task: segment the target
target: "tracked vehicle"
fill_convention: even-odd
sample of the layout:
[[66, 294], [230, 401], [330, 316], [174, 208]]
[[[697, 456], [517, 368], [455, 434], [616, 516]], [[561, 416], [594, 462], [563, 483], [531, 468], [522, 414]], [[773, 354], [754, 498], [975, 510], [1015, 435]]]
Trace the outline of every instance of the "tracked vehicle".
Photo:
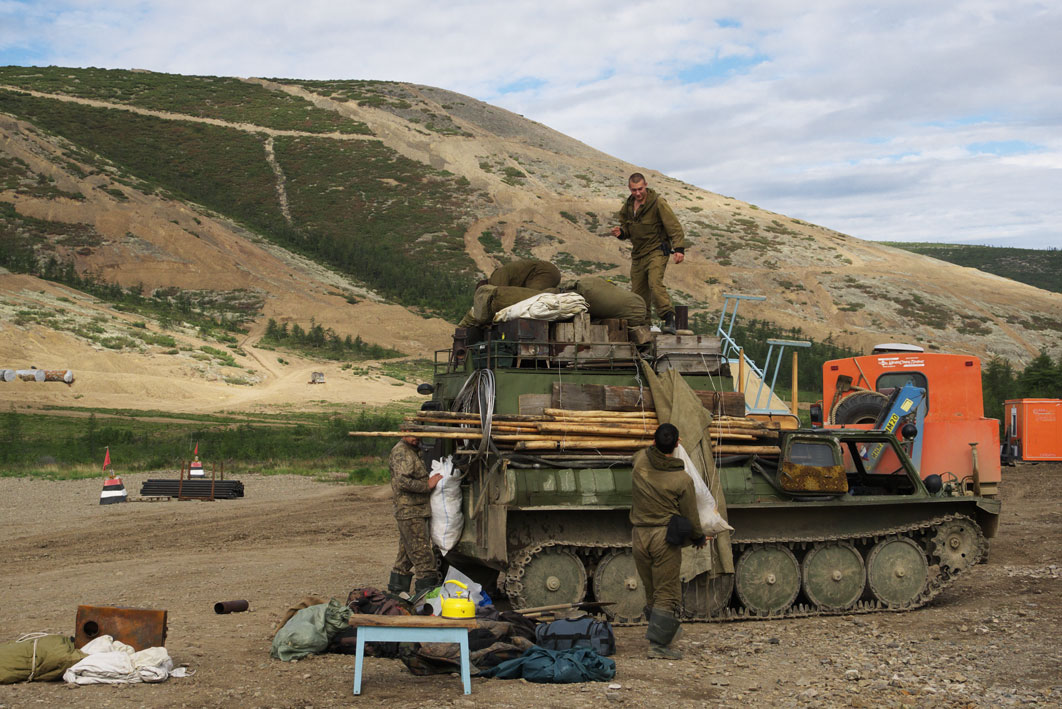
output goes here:
[[[553, 324], [517, 321], [481, 330], [458, 330], [453, 348], [438, 354], [432, 399], [423, 408], [443, 412], [463, 410], [478, 418], [482, 438], [436, 440], [432, 457], [454, 453], [455, 464], [464, 471], [462, 537], [446, 558], [462, 570], [507, 595], [516, 609], [593, 600], [602, 601], [618, 623], [643, 623], [644, 594], [634, 566], [629, 520], [631, 473], [629, 451], [571, 449], [521, 450], [490, 429], [509, 416], [533, 417], [550, 407], [636, 412], [650, 401], [638, 360], [643, 359], [659, 372], [674, 368], [714, 413], [734, 413], [734, 382], [716, 337], [659, 335], [641, 348], [627, 342], [622, 326], [615, 323]], [[768, 618], [910, 609], [924, 605], [985, 557], [988, 540], [996, 533], [1000, 501], [975, 495], [963, 484], [921, 479], [908, 454], [919, 432], [902, 421], [893, 431], [801, 429], [794, 422], [761, 415], [776, 438], [770, 451], [750, 446], [748, 454], [720, 445], [715, 461], [729, 522], [733, 574], [701, 574], [683, 582], [684, 616], [697, 620]]]

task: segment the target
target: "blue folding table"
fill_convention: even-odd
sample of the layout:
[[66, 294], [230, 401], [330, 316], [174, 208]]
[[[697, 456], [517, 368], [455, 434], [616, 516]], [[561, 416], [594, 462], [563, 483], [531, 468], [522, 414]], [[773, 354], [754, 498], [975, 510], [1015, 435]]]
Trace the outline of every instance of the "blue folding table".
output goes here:
[[470, 667], [468, 644], [468, 631], [476, 626], [475, 618], [453, 619], [430, 616], [378, 615], [354, 614], [350, 616], [350, 625], [357, 628], [355, 671], [353, 690], [354, 695], [361, 695], [361, 688], [365, 642], [432, 642], [455, 643], [460, 646], [461, 675], [465, 694], [471, 694]]

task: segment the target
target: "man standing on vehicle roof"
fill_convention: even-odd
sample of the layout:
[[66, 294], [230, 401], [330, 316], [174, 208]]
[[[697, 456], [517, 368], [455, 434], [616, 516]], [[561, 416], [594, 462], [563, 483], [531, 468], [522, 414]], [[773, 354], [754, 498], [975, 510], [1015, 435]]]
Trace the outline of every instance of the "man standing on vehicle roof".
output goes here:
[[664, 322], [662, 330], [667, 333], [675, 334], [675, 318], [673, 306], [663, 282], [669, 255], [673, 255], [674, 264], [684, 261], [685, 238], [683, 229], [667, 202], [647, 185], [644, 175], [636, 172], [627, 180], [630, 194], [619, 213], [620, 225], [610, 230], [613, 236], [620, 239], [630, 239], [632, 244], [631, 289], [645, 301], [648, 315], [655, 308], [657, 314]]
[[397, 594], [409, 591], [414, 571], [416, 575], [414, 596], [439, 586], [441, 581], [432, 547], [429, 528], [431, 513], [429, 498], [431, 490], [437, 485], [442, 476], [438, 474], [429, 475], [420, 455], [417, 436], [406, 435], [394, 446], [389, 456], [390, 480], [392, 489], [394, 514], [399, 532], [399, 552], [388, 583], [388, 591]]
[[654, 431], [654, 445], [639, 451], [633, 457], [631, 522], [633, 526], [632, 542], [635, 565], [645, 593], [648, 624], [646, 636], [650, 642], [648, 656], [652, 659], [682, 659], [682, 652], [669, 646], [680, 628], [681, 594], [681, 546], [691, 542], [699, 548], [708, 542], [701, 529], [693, 480], [685, 471], [683, 461], [673, 456], [679, 440], [679, 433], [674, 425], [665, 422]]

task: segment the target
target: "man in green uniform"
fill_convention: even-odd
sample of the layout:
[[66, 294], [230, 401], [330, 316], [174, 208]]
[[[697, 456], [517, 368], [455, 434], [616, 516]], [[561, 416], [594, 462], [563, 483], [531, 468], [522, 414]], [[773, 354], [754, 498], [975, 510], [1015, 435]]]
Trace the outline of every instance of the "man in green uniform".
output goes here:
[[533, 259], [517, 259], [494, 270], [486, 282], [490, 285], [519, 287], [543, 290], [555, 287], [560, 283], [561, 274], [558, 268], [550, 262]]
[[399, 532], [399, 548], [398, 555], [389, 579], [388, 590], [397, 594], [409, 591], [413, 570], [416, 575], [414, 596], [438, 586], [441, 582], [432, 548], [429, 526], [431, 514], [429, 498], [430, 492], [443, 476], [437, 474], [429, 476], [418, 449], [418, 438], [411, 435], [402, 438], [392, 449], [389, 459], [394, 514]]
[[673, 306], [663, 282], [669, 255], [673, 254], [674, 263], [679, 264], [684, 260], [685, 238], [683, 229], [667, 202], [653, 190], [648, 188], [645, 177], [640, 173], [633, 173], [629, 179], [628, 186], [631, 193], [619, 213], [620, 226], [614, 227], [610, 233], [618, 239], [630, 239], [632, 244], [631, 289], [645, 300], [648, 315], [654, 308], [657, 314], [664, 322], [662, 331], [675, 334], [675, 319]]
[[688, 537], [699, 548], [708, 541], [701, 530], [694, 486], [681, 461], [673, 455], [679, 439], [678, 430], [674, 425], [666, 423], [659, 426], [654, 434], [654, 445], [640, 451], [633, 457], [631, 522], [633, 526], [632, 542], [635, 565], [645, 591], [647, 613], [649, 623], [646, 635], [650, 642], [648, 658], [681, 659], [683, 653], [669, 646], [679, 629], [681, 604], [681, 547], [667, 542], [668, 526], [674, 516], [686, 517], [692, 529]]

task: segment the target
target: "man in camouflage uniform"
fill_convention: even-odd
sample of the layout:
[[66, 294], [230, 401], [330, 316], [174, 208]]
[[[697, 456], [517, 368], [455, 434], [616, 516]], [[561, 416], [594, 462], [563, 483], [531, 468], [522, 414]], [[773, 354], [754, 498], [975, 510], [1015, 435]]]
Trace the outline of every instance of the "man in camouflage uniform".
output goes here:
[[649, 623], [646, 635], [650, 642], [648, 658], [681, 659], [683, 653], [669, 646], [680, 628], [679, 616], [681, 609], [681, 547], [667, 542], [668, 525], [673, 516], [685, 517], [693, 528], [688, 538], [700, 548], [708, 541], [701, 530], [694, 486], [681, 460], [673, 456], [679, 437], [675, 425], [664, 423], [654, 432], [654, 445], [640, 451], [633, 457], [631, 522], [633, 526], [632, 542], [635, 565], [645, 592], [647, 615]]
[[558, 268], [550, 262], [533, 259], [517, 259], [494, 270], [486, 282], [490, 285], [497, 286], [510, 286], [543, 290], [555, 287], [560, 283], [561, 274]]
[[402, 438], [393, 448], [389, 457], [390, 479], [393, 496], [393, 509], [399, 533], [399, 548], [398, 555], [389, 579], [388, 590], [395, 594], [408, 592], [413, 578], [411, 570], [416, 574], [414, 596], [436, 587], [441, 583], [432, 546], [429, 527], [431, 514], [429, 498], [430, 492], [443, 476], [436, 474], [430, 476], [421, 458], [417, 438], [410, 435]]
[[683, 263], [686, 243], [683, 229], [667, 202], [653, 190], [648, 188], [645, 177], [640, 173], [634, 173], [630, 176], [628, 184], [630, 195], [619, 212], [620, 225], [611, 230], [612, 235], [620, 239], [630, 239], [632, 245], [631, 290], [642, 297], [646, 304], [648, 316], [655, 307], [657, 315], [664, 321], [662, 331], [668, 333], [675, 334], [675, 320], [674, 309], [663, 282], [669, 255], [673, 254], [674, 264]]

